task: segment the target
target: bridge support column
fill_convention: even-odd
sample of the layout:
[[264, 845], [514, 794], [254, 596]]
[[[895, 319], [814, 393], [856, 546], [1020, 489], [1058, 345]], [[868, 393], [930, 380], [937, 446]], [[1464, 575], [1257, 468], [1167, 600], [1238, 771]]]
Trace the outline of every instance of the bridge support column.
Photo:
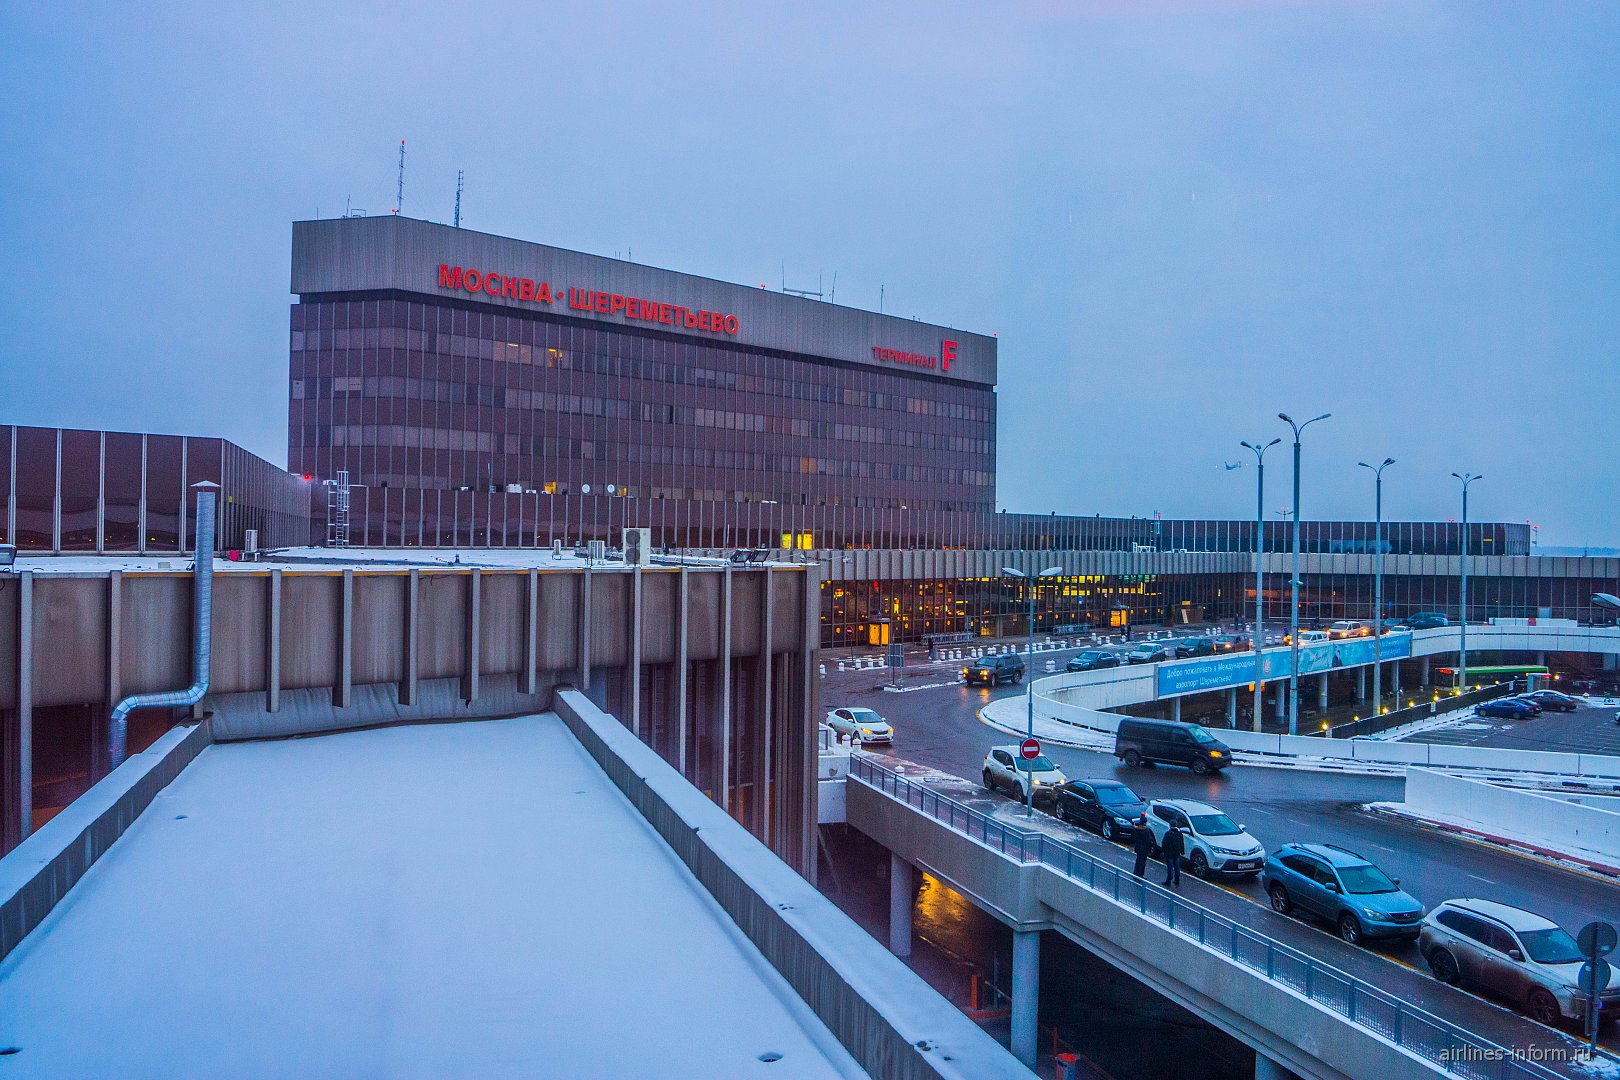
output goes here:
[[1401, 684], [1400, 680], [1401, 672], [1401, 664], [1398, 660], [1390, 664], [1391, 686], [1395, 700], [1394, 707], [1399, 708], [1399, 699], [1401, 691]]
[[1535, 662], [1537, 666], [1546, 666], [1546, 651], [1538, 651], [1536, 655], [1536, 660]]
[[1329, 706], [1329, 676], [1326, 672], [1319, 677], [1318, 690], [1318, 710], [1326, 710]]
[[1294, 1080], [1295, 1074], [1283, 1066], [1274, 1061], [1261, 1052], [1256, 1051], [1255, 1080]]
[[1367, 698], [1367, 668], [1365, 666], [1357, 668], [1356, 697], [1357, 702], [1364, 702]]
[[914, 894], [914, 870], [910, 863], [891, 852], [890, 858], [889, 923], [889, 948], [893, 954], [904, 959], [911, 955]]
[[1287, 713], [1287, 682], [1276, 682], [1275, 687], [1275, 714], [1278, 720], [1285, 720]]
[[1013, 960], [1011, 1006], [1011, 1049], [1015, 1057], [1033, 1069], [1038, 1059], [1038, 1000], [1040, 945], [1040, 931], [1014, 931]]
[[1431, 679], [1430, 666], [1430, 658], [1424, 655], [1420, 662], [1420, 677], [1419, 682], [1420, 688], [1427, 688], [1430, 684]]
[[1182, 702], [1181, 698], [1177, 697], [1170, 700], [1170, 720], [1179, 722], [1182, 718]]
[[1235, 729], [1237, 721], [1237, 690], [1234, 686], [1226, 691], [1226, 727]]

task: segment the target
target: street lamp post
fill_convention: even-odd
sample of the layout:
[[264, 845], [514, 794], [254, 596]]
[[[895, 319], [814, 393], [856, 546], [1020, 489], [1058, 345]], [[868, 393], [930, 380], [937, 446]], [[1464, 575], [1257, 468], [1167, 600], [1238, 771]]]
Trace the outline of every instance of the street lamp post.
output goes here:
[[1245, 441], [1240, 444], [1254, 453], [1257, 461], [1257, 507], [1255, 553], [1255, 615], [1252, 637], [1255, 662], [1254, 699], [1252, 726], [1256, 732], [1261, 731], [1263, 720], [1263, 697], [1264, 693], [1262, 655], [1264, 646], [1263, 615], [1264, 500], [1264, 453], [1282, 440], [1278, 437], [1262, 445]]
[[[1052, 566], [1041, 571], [1032, 578], [1022, 571], [1009, 567], [1004, 567], [1002, 573], [1007, 576], [1028, 581], [1029, 598], [1027, 632], [1028, 636], [1028, 660], [1025, 673], [1027, 706], [1026, 715], [1027, 738], [1033, 739], [1033, 657], [1035, 588], [1038, 580], [1055, 577], [1062, 573], [1062, 566]], [[1034, 812], [1033, 801], [1034, 797], [1033, 766], [1031, 762], [1026, 784], [1027, 814], [1033, 818]]]
[[1460, 562], [1459, 659], [1459, 692], [1467, 692], [1467, 649], [1466, 638], [1468, 618], [1467, 595], [1469, 544], [1468, 529], [1468, 489], [1472, 482], [1484, 478], [1477, 474], [1452, 472], [1453, 476], [1462, 483], [1462, 514], [1460, 548], [1461, 557]]
[[1391, 458], [1386, 458], [1381, 464], [1374, 466], [1364, 462], [1358, 462], [1359, 466], [1373, 471], [1375, 475], [1375, 641], [1375, 661], [1373, 671], [1373, 707], [1375, 716], [1382, 712], [1381, 686], [1383, 625], [1382, 618], [1383, 611], [1382, 592], [1383, 544], [1381, 501], [1381, 483], [1383, 470], [1396, 462]]
[[1278, 417], [1289, 424], [1293, 431], [1293, 505], [1290, 636], [1290, 655], [1288, 729], [1290, 735], [1298, 734], [1299, 605], [1300, 579], [1299, 575], [1301, 527], [1300, 499], [1301, 437], [1303, 430], [1315, 422], [1329, 418], [1331, 413], [1321, 414], [1302, 423], [1297, 423], [1287, 414], [1279, 412]]

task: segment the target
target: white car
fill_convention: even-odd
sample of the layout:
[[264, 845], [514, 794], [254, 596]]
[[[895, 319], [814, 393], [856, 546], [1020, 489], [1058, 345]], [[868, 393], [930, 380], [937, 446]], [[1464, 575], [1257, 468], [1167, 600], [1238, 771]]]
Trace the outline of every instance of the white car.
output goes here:
[[885, 719], [871, 709], [855, 707], [845, 707], [831, 710], [824, 720], [825, 725], [837, 733], [849, 738], [856, 738], [865, 743], [884, 743], [893, 745], [893, 729]]
[[1056, 787], [1067, 782], [1067, 776], [1043, 753], [1031, 761], [1023, 758], [1019, 745], [993, 747], [986, 756], [983, 765], [983, 780], [986, 787], [993, 791], [1004, 791], [1022, 801], [1029, 801], [1030, 784], [1034, 785], [1034, 803], [1054, 800]]
[[1361, 622], [1350, 620], [1333, 622], [1327, 629], [1331, 639], [1339, 639], [1368, 636], [1372, 634], [1371, 628]]
[[1148, 825], [1157, 848], [1173, 823], [1182, 832], [1184, 844], [1183, 861], [1196, 876], [1204, 877], [1214, 874], [1242, 875], [1251, 876], [1259, 873], [1266, 861], [1266, 850], [1244, 828], [1214, 806], [1190, 800], [1149, 800]]

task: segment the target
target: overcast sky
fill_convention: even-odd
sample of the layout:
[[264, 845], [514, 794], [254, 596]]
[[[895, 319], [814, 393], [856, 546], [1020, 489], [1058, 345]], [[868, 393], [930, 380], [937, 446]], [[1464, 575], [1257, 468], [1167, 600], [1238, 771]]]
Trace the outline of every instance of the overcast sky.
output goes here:
[[[1277, 412], [1335, 414], [1306, 434], [1306, 517], [1371, 517], [1372, 481], [1356, 460], [1400, 459], [1386, 474], [1387, 517], [1448, 519], [1459, 512], [1453, 470], [1485, 473], [1470, 501], [1474, 517], [1537, 521], [1544, 545], [1619, 544], [1620, 319], [1620, 5], [1612, 3], [1423, 3], [1124, 0], [978, 5], [648, 3], [253, 5], [227, 21], [218, 4], [7, 4], [0, 12], [0, 394], [0, 421], [219, 434], [284, 465], [290, 221], [355, 208], [390, 210], [399, 140], [408, 140], [405, 214], [449, 221], [457, 169], [465, 169], [464, 226], [751, 284], [836, 285], [841, 301], [975, 330], [1000, 335], [999, 501], [1013, 511], [1235, 517], [1253, 513], [1254, 477], [1237, 442], [1285, 433]], [[1288, 506], [1286, 446], [1268, 458], [1268, 508]]]

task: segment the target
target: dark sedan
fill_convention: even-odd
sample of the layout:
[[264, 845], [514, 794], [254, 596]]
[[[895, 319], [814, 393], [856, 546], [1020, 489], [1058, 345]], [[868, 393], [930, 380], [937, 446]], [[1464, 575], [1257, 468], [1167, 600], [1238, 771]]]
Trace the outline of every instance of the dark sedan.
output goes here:
[[1113, 651], [1091, 649], [1083, 651], [1069, 660], [1066, 665], [1066, 672], [1078, 672], [1117, 667], [1122, 663], [1120, 655]]
[[1098, 831], [1104, 839], [1128, 841], [1132, 838], [1136, 819], [1147, 810], [1146, 805], [1134, 791], [1126, 785], [1110, 779], [1069, 781], [1056, 789], [1054, 812], [1062, 820]]
[[1544, 689], [1531, 692], [1521, 696], [1538, 704], [1545, 710], [1560, 712], [1575, 712], [1579, 705], [1577, 699], [1554, 690]]
[[1476, 707], [1475, 712], [1477, 716], [1493, 718], [1514, 719], [1531, 719], [1537, 714], [1532, 706], [1518, 701], [1503, 699], [1483, 703]]

